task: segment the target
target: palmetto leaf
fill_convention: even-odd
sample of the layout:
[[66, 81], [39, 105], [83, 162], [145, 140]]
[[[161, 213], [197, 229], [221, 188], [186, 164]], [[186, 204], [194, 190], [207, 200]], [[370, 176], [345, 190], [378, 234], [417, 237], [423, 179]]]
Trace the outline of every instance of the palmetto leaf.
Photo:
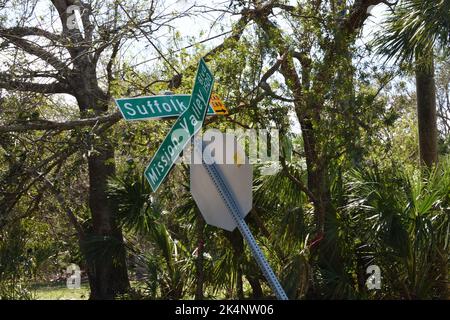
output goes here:
[[84, 252], [88, 261], [95, 261], [95, 262], [107, 260], [109, 257], [113, 257], [113, 260], [123, 254], [125, 249], [123, 243], [118, 239], [113, 237], [103, 236], [91, 235], [83, 241]]
[[[261, 176], [255, 179], [254, 186], [254, 202], [256, 206], [265, 208], [267, 210], [287, 210], [302, 206], [306, 202], [306, 197], [302, 191], [285, 175], [283, 171], [279, 171], [273, 175]], [[299, 180], [303, 180], [302, 171], [297, 167], [291, 164], [290, 169], [293, 175], [299, 178]]]
[[449, 220], [448, 198], [450, 194], [450, 171], [449, 162], [444, 160], [441, 165], [429, 172], [408, 172], [400, 168], [380, 169], [376, 167], [353, 171], [347, 176], [347, 182], [346, 186], [349, 202], [345, 210], [358, 224], [361, 231], [359, 235], [364, 243], [369, 247], [374, 263], [381, 266], [384, 271], [384, 280], [390, 284], [390, 290], [401, 292], [401, 297], [412, 298], [416, 297], [431, 298], [431, 288], [437, 286], [439, 277], [443, 274], [437, 269], [446, 264], [442, 261], [448, 261], [448, 249], [446, 242], [448, 238]]
[[378, 52], [386, 56], [388, 60], [405, 61], [410, 62], [418, 58], [429, 55], [433, 52], [433, 48], [436, 46], [446, 49], [450, 43], [450, 0], [403, 0], [395, 9], [395, 14], [388, 17], [383, 25], [383, 29], [378, 35], [375, 42]]
[[161, 215], [161, 209], [158, 204], [151, 195], [152, 193], [148, 184], [144, 176], [140, 174], [135, 174], [124, 177], [114, 177], [110, 178], [108, 186], [108, 194], [110, 199], [115, 202], [118, 208], [118, 214], [117, 219], [126, 229], [133, 230], [144, 233], [153, 228], [155, 220]]

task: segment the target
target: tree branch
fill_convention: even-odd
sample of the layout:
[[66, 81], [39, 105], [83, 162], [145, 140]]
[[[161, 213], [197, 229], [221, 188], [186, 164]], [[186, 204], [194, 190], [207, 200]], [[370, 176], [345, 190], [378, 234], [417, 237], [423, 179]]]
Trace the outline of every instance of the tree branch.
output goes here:
[[120, 45], [120, 40], [113, 44], [112, 53], [109, 60], [106, 68], [107, 76], [107, 81], [108, 85], [107, 92], [108, 97], [111, 97], [111, 87], [114, 79], [113, 72], [113, 65], [119, 51]]
[[0, 72], [0, 87], [7, 90], [26, 91], [45, 94], [52, 94], [63, 93], [72, 94], [72, 90], [69, 86], [60, 82], [55, 82], [48, 84], [31, 82], [16, 80], [9, 74], [4, 72]]
[[280, 157], [280, 162], [282, 166], [283, 170], [283, 171], [290, 180], [302, 191], [306, 194], [310, 201], [314, 203], [315, 205], [319, 205], [320, 203], [312, 192], [312, 191], [307, 188], [303, 183], [302, 181], [301, 181], [291, 173], [286, 163], [286, 160], [282, 157]]
[[389, 2], [386, 0], [356, 0], [352, 8], [348, 17], [344, 23], [343, 26], [349, 33], [353, 33], [357, 30], [362, 27], [368, 16], [369, 18], [368, 8], [383, 3], [389, 6], [395, 4]]
[[61, 36], [45, 30], [41, 29], [37, 27], [22, 27], [16, 26], [18, 27], [6, 28], [8, 29], [0, 28], [0, 35], [5, 36], [14, 36], [22, 38], [22, 37], [29, 36], [33, 36], [44, 37], [51, 41], [56, 42], [63, 44], [64, 40]]
[[281, 62], [281, 67], [280, 72], [283, 76], [288, 87], [292, 92], [294, 98], [291, 102], [297, 102], [301, 101], [302, 97], [302, 84], [300, 80], [299, 76], [295, 68], [293, 57], [290, 46], [284, 41], [281, 40], [284, 38], [281, 30], [272, 22], [269, 19], [266, 15], [260, 15], [255, 18], [255, 21], [260, 27], [267, 35], [272, 37], [278, 41], [274, 41], [276, 49], [281, 57], [284, 57]]
[[0, 126], [0, 133], [15, 132], [23, 132], [37, 130], [70, 130], [79, 127], [96, 125], [104, 123], [113, 124], [119, 121], [122, 117], [119, 111], [110, 115], [84, 119], [62, 122], [45, 121], [42, 120], [38, 122], [35, 121], [22, 124], [17, 124], [2, 126]]
[[223, 50], [229, 47], [230, 45], [239, 40], [243, 33], [250, 19], [249, 15], [243, 14], [234, 27], [233, 26], [232, 34], [228, 37], [220, 44], [208, 52], [204, 57], [205, 61], [209, 61], [211, 56], [212, 56], [218, 52]]
[[73, 212], [69, 206], [66, 202], [60, 191], [44, 174], [36, 173], [37, 176], [53, 194], [60, 206], [65, 212], [68, 218], [70, 224], [73, 226], [77, 233], [78, 238], [80, 241], [84, 240], [85, 236], [84, 230], [83, 230], [82, 226]]
[[17, 47], [23, 50], [29, 54], [33, 55], [46, 62], [50, 65], [57, 70], [61, 72], [68, 72], [69, 70], [66, 64], [49, 52], [33, 42], [26, 39], [22, 38], [23, 36], [19, 33], [20, 34], [9, 33], [5, 33], [0, 31], [0, 36], [8, 40]]
[[291, 99], [285, 98], [275, 93], [267, 82], [267, 81], [279, 68], [286, 59], [287, 56], [290, 50], [286, 50], [284, 54], [279, 58], [278, 58], [276, 63], [265, 72], [260, 81], [258, 85], [258, 87], [262, 88], [266, 93], [269, 96], [275, 99], [280, 100], [286, 102], [293, 102], [297, 101], [295, 99]]

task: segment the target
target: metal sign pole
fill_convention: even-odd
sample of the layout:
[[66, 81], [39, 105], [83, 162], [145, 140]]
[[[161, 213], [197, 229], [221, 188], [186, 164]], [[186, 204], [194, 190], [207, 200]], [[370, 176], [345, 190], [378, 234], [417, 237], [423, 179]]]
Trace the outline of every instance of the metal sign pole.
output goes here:
[[[250, 247], [251, 251], [270, 286], [279, 300], [288, 300], [287, 296], [273, 271], [264, 256], [246, 223], [235, 200], [233, 195], [228, 187], [226, 182], [222, 177], [217, 165], [208, 159], [203, 159], [203, 164], [221, 197], [225, 203], [239, 230]], [[204, 157], [209, 156], [202, 153]], [[207, 163], [213, 163], [211, 164], [205, 164]]]

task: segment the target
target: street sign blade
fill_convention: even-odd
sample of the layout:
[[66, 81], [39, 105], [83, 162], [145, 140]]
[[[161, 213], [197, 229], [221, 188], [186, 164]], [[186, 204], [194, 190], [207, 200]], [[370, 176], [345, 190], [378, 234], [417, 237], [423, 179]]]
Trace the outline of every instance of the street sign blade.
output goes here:
[[[187, 108], [191, 96], [188, 94], [178, 94], [174, 95], [165, 95], [145, 96], [130, 98], [125, 98], [115, 99], [115, 102], [124, 119], [130, 121], [176, 117], [180, 116]], [[228, 112], [218, 96], [212, 94], [206, 115], [223, 115], [228, 114]]]
[[170, 96], [166, 95], [146, 96], [131, 98], [123, 98], [115, 100], [117, 106], [122, 114], [124, 119], [131, 121], [135, 120], [156, 119], [171, 117], [176, 117], [186, 110], [190, 99], [190, 95], [186, 94], [184, 95], [174, 95]]
[[153, 191], [156, 191], [164, 180], [173, 165], [180, 154], [191, 139], [201, 128], [208, 108], [214, 82], [214, 78], [203, 59], [201, 59], [198, 67], [193, 89], [187, 108], [176, 121], [155, 154], [145, 171], [145, 175]]

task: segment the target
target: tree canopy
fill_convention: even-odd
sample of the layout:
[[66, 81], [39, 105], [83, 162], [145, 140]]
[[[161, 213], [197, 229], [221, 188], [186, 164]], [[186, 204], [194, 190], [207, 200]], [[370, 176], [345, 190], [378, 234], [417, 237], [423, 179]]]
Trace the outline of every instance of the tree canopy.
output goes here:
[[[174, 122], [173, 118], [125, 122], [113, 99], [172, 94], [191, 94], [199, 60], [203, 58], [215, 76], [214, 92], [221, 98], [229, 114], [207, 117], [202, 130], [277, 130], [281, 156], [275, 164], [258, 162], [253, 165], [253, 207], [245, 219], [290, 299], [448, 299], [450, 207], [450, 170], [449, 166], [450, 70], [448, 48], [450, 37], [450, 1], [316, 0], [217, 1], [25, 0], [0, 0], [0, 299], [31, 299], [41, 297], [43, 285], [66, 283], [66, 267], [72, 263], [80, 266], [85, 299], [218, 299], [275, 298], [240, 232], [229, 232], [206, 224], [191, 194], [188, 164], [176, 164], [156, 193], [151, 190], [143, 172]], [[381, 271], [381, 283], [374, 286], [370, 271], [374, 266]], [[250, 154], [251, 145], [244, 143], [244, 149]]]

